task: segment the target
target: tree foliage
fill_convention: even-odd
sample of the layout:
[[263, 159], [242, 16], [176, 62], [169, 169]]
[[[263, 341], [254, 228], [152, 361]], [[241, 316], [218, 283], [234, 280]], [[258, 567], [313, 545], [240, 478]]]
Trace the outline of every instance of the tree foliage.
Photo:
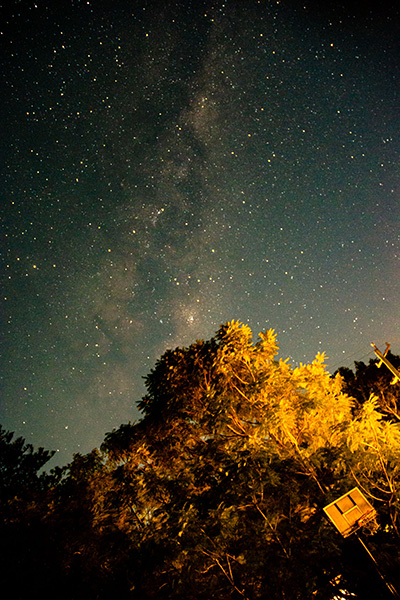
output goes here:
[[43, 472], [40, 476], [39, 472], [43, 466], [47, 463], [55, 453], [41, 448], [35, 451], [32, 445], [26, 444], [24, 439], [21, 437], [14, 439], [14, 433], [4, 430], [0, 424], [0, 500], [3, 511], [6, 503], [12, 499], [19, 500], [31, 498], [45, 486], [47, 477]]
[[324, 517], [322, 508], [357, 484], [378, 510], [380, 527], [367, 541], [373, 551], [382, 558], [392, 581], [399, 569], [399, 485], [400, 427], [380, 412], [380, 398], [373, 395], [360, 404], [343, 390], [343, 376], [330, 377], [321, 354], [310, 364], [294, 368], [286, 361], [277, 359], [276, 334], [271, 330], [261, 333], [254, 344], [250, 328], [234, 321], [224, 324], [212, 340], [165, 352], [146, 379], [147, 395], [137, 404], [144, 415], [140, 422], [126, 424], [107, 434], [101, 449], [83, 457], [78, 454], [56, 482], [45, 490], [39, 522], [49, 531], [50, 543], [58, 543], [58, 558], [65, 597], [163, 599], [273, 599], [285, 600], [346, 598], [351, 592], [359, 598], [385, 598], [385, 589], [354, 539], [343, 540]]
[[[357, 401], [357, 406], [361, 405], [368, 400], [371, 394], [374, 394], [377, 398], [379, 409], [386, 417], [400, 422], [400, 383], [392, 384], [393, 379], [393, 375], [384, 364], [378, 369], [379, 359], [370, 359], [368, 365], [361, 361], [355, 361], [355, 366], [354, 371], [346, 367], [341, 367], [336, 373], [340, 374], [343, 380], [343, 390]], [[394, 355], [389, 350], [387, 357], [391, 364], [398, 369], [400, 368], [400, 356]]]
[[13, 433], [5, 430], [0, 426], [0, 549], [1, 561], [0, 573], [5, 588], [12, 589], [14, 598], [27, 598], [27, 582], [38, 594], [43, 588], [43, 571], [47, 574], [46, 586], [48, 590], [59, 575], [58, 565], [47, 541], [46, 530], [42, 523], [42, 517], [46, 510], [45, 498], [48, 491], [58, 478], [58, 473], [54, 472], [51, 476], [41, 470], [55, 453], [41, 448], [36, 450], [21, 437], [15, 439]]

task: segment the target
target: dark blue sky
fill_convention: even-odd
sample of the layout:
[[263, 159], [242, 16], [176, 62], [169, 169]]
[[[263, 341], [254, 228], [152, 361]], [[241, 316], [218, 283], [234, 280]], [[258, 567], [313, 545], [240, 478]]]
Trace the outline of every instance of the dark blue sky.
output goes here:
[[0, 422], [35, 445], [59, 450], [58, 463], [101, 444], [105, 432], [139, 416], [134, 405], [143, 393], [142, 379], [165, 349], [211, 337], [223, 321], [237, 319], [249, 324], [256, 335], [267, 327], [277, 330], [282, 356], [295, 363], [311, 361], [317, 352], [326, 351], [330, 370], [373, 356], [369, 343], [391, 342], [394, 353], [400, 353], [398, 253], [399, 211], [399, 10], [393, 7], [345, 4], [320, 8], [315, 2], [78, 2], [38, 2], [14, 2], [2, 22], [3, 71], [2, 76], [3, 224], [4, 228], [3, 379]]

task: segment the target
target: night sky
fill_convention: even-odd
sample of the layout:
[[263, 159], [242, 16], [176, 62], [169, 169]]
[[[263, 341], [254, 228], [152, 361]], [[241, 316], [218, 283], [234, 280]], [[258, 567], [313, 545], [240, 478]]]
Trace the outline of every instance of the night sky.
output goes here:
[[400, 13], [395, 1], [389, 9], [381, 3], [349, 3], [241, 0], [206, 2], [14, 0], [1, 19], [2, 71], [1, 90], [2, 202], [2, 390], [0, 422], [30, 443], [59, 451], [51, 464], [66, 464], [75, 452], [85, 453], [100, 445], [107, 431], [139, 416], [134, 403], [144, 394], [143, 378], [166, 349], [210, 338], [224, 321], [237, 319], [250, 325], [255, 335], [268, 327], [277, 330], [280, 354], [294, 365], [312, 360], [317, 352], [326, 351], [329, 371], [373, 357], [371, 340], [383, 349], [385, 340], [400, 355], [399, 312], [399, 131]]

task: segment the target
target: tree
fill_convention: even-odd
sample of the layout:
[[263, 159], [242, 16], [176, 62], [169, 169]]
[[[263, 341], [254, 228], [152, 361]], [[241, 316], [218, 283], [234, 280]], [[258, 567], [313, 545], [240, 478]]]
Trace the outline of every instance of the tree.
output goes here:
[[[0, 508], [1, 512], [0, 531], [1, 578], [4, 589], [12, 589], [13, 598], [33, 597], [37, 594], [46, 597], [40, 593], [43, 589], [44, 585], [54, 593], [55, 580], [59, 578], [56, 547], [49, 545], [49, 532], [42, 519], [45, 513], [46, 497], [49, 490], [59, 479], [60, 470], [55, 471], [50, 475], [41, 470], [55, 453], [41, 448], [36, 450], [21, 437], [14, 438], [14, 433], [7, 431], [0, 426]], [[46, 581], [42, 576], [46, 572]]]
[[[398, 501], [400, 434], [398, 426], [383, 419], [374, 397], [370, 398], [357, 414], [353, 414], [354, 401], [342, 391], [342, 377], [331, 378], [325, 368], [323, 355], [318, 355], [313, 363], [293, 369], [286, 361], [276, 361], [277, 348], [274, 331], [263, 332], [254, 345], [250, 328], [235, 321], [222, 326], [213, 340], [166, 352], [146, 379], [148, 393], [138, 405], [144, 413], [143, 421], [108, 434], [102, 448], [108, 457], [107, 468], [110, 474], [108, 497], [101, 496], [101, 509], [107, 513], [112, 509], [115, 521], [135, 547], [139, 570], [129, 575], [138, 593], [147, 598], [311, 598], [332, 598], [337, 587], [355, 590], [363, 598], [362, 578], [344, 561], [349, 543], [340, 539], [322, 517], [322, 507], [357, 484], [377, 504], [384, 523], [385, 537], [381, 531], [380, 546], [391, 547], [398, 534]], [[380, 584], [363, 575], [368, 584], [368, 598], [375, 585], [376, 598], [380, 597]]]
[[85, 456], [75, 455], [72, 463], [62, 468], [57, 467], [48, 473], [41, 470], [54, 453], [40, 448], [36, 450], [21, 438], [14, 439], [14, 434], [6, 431], [0, 427], [0, 490], [1, 494], [0, 549], [1, 555], [0, 572], [4, 589], [12, 589], [13, 597], [19, 600], [27, 598], [73, 600], [102, 597], [126, 597], [127, 589], [125, 573], [119, 578], [124, 548], [124, 539], [118, 528], [103, 513], [100, 520], [93, 513], [94, 502], [99, 500], [106, 480], [101, 453], [97, 449]]
[[25, 440], [21, 437], [14, 439], [14, 433], [7, 431], [0, 424], [0, 499], [2, 512], [12, 499], [16, 502], [31, 499], [39, 492], [47, 486], [48, 479], [45, 473], [39, 473], [44, 465], [51, 459], [55, 452], [44, 450], [42, 447], [35, 451], [32, 445], [26, 444]]
[[[379, 359], [370, 359], [368, 365], [361, 361], [355, 361], [355, 367], [354, 372], [350, 369], [346, 367], [339, 368], [334, 375], [339, 373], [343, 380], [343, 390], [348, 394], [356, 399], [358, 407], [369, 399], [370, 395], [374, 394], [378, 400], [379, 408], [386, 417], [400, 422], [400, 383], [392, 384], [393, 379], [393, 375], [384, 365], [378, 369]], [[394, 355], [389, 351], [387, 357], [395, 368], [400, 368], [400, 356]]]
[[[232, 320], [221, 327], [214, 338], [164, 353], [146, 379], [147, 394], [138, 404], [144, 417], [138, 422], [125, 424], [107, 434], [101, 448], [83, 456], [77, 454], [69, 465], [50, 475], [39, 475], [38, 466], [47, 453], [27, 447], [23, 441], [10, 450], [12, 438], [5, 436], [5, 456], [15, 456], [4, 469], [3, 487], [9, 491], [3, 505], [10, 515], [1, 532], [2, 551], [12, 558], [5, 562], [3, 581], [15, 581], [21, 571], [28, 575], [14, 595], [18, 598], [28, 597], [103, 600], [116, 596], [122, 600], [182, 599], [315, 600], [386, 598], [386, 590], [354, 538], [343, 539], [326, 520], [322, 508], [357, 484], [373, 503], [379, 514], [379, 528], [371, 529], [368, 544], [393, 584], [399, 586], [399, 484], [400, 426], [380, 410], [382, 397], [371, 395], [361, 403], [346, 393], [342, 374], [330, 377], [320, 353], [311, 364], [294, 368], [286, 361], [277, 359], [276, 334], [271, 330], [261, 333], [254, 344], [250, 328]], [[33, 469], [22, 468], [25, 455], [38, 457]]]

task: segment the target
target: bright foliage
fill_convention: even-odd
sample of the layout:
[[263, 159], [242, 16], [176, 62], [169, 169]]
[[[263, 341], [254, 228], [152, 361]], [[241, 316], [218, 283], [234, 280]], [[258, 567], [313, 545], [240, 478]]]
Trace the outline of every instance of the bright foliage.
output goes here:
[[[368, 559], [351, 539], [344, 541], [324, 518], [322, 508], [357, 484], [376, 507], [380, 521], [380, 530], [368, 539], [377, 554], [383, 556], [389, 576], [393, 578], [399, 570], [398, 541], [400, 432], [398, 424], [383, 418], [373, 396], [360, 407], [342, 389], [342, 376], [331, 377], [324, 367], [324, 356], [319, 353], [313, 363], [293, 368], [285, 361], [276, 359], [278, 348], [273, 330], [262, 333], [254, 344], [250, 328], [235, 321], [224, 324], [212, 340], [165, 352], [146, 379], [147, 394], [138, 405], [144, 415], [140, 423], [124, 425], [107, 435], [101, 449], [85, 457], [77, 456], [56, 485], [50, 486], [42, 506], [42, 520], [51, 532], [49, 543], [62, 544], [66, 594], [74, 590], [74, 598], [215, 599], [241, 598], [283, 600], [345, 598], [348, 589], [360, 598], [384, 598], [385, 588], [369, 568]], [[79, 522], [79, 532], [72, 527]]]

